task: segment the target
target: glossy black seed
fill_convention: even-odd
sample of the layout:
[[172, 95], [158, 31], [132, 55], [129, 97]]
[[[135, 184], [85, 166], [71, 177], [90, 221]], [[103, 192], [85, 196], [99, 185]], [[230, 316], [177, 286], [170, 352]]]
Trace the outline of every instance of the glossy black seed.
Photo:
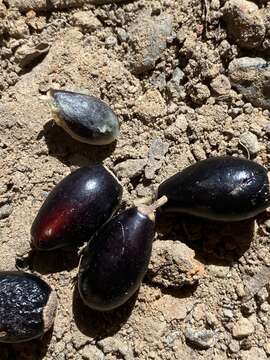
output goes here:
[[96, 97], [78, 93], [68, 91], [56, 90], [50, 90], [50, 93], [52, 109], [55, 121], [60, 126], [74, 138], [79, 141], [95, 145], [104, 145], [112, 142], [119, 136], [119, 122], [117, 116], [108, 105]]
[[32, 225], [31, 230], [32, 246], [37, 249], [42, 250], [50, 250], [70, 245], [79, 245], [89, 240], [96, 230], [110, 218], [118, 208], [122, 197], [122, 187], [114, 175], [101, 165], [94, 165], [80, 168], [63, 179], [50, 193], [41, 207]]
[[81, 259], [78, 282], [79, 291], [82, 298], [86, 305], [93, 309], [101, 311], [106, 311], [111, 310], [125, 303], [137, 290], [147, 270], [151, 254], [152, 244], [155, 232], [154, 214], [153, 212], [154, 208], [142, 206], [138, 208], [131, 208], [115, 217], [102, 227], [94, 236], [89, 243]]
[[166, 195], [168, 199], [167, 204], [161, 208], [160, 212], [180, 212], [189, 214], [208, 219], [222, 221], [238, 221], [250, 218], [255, 216], [266, 209], [270, 204], [269, 182], [266, 169], [255, 162], [245, 159], [225, 156], [227, 157], [217, 157], [204, 160], [192, 165], [163, 182], [158, 189], [158, 197]]
[[27, 341], [41, 336], [52, 327], [57, 307], [57, 299], [55, 291], [51, 289], [49, 285], [37, 276], [31, 274], [20, 272], [8, 272], [2, 271], [0, 274], [0, 342], [14, 343]]

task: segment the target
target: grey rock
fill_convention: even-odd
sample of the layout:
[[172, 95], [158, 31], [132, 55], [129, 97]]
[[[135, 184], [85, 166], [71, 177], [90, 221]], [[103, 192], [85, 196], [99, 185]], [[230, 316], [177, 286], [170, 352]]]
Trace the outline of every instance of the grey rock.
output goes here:
[[175, 68], [174, 72], [173, 72], [171, 80], [167, 83], [167, 88], [169, 92], [172, 97], [178, 97], [179, 93], [182, 91], [182, 87], [180, 85], [185, 75], [183, 71], [179, 68], [177, 68], [179, 67]]
[[179, 85], [180, 83], [183, 79], [185, 75], [185, 74], [180, 68], [176, 67], [173, 72], [171, 81], [176, 84]]
[[134, 23], [132, 23], [128, 31], [130, 38], [130, 49], [132, 49], [129, 58], [129, 62], [132, 73], [141, 74], [149, 71], [154, 68], [156, 62], [160, 57], [167, 44], [167, 38], [172, 34], [172, 23], [171, 18], [163, 14], [157, 17], [152, 17], [146, 14], [139, 14]]
[[109, 48], [114, 47], [117, 43], [117, 39], [116, 37], [111, 35], [112, 36], [108, 36], [105, 41], [105, 44], [107, 48]]
[[152, 255], [147, 274], [149, 279], [152, 283], [161, 285], [166, 288], [179, 288], [185, 285], [192, 285], [198, 282], [198, 281], [202, 276], [204, 272], [204, 267], [200, 262], [195, 259], [195, 252], [186, 245], [178, 241], [173, 241], [167, 240], [165, 241], [154, 241], [153, 246]]
[[2, 219], [6, 218], [10, 216], [13, 210], [13, 207], [9, 204], [5, 204], [0, 207], [0, 219]]
[[126, 30], [122, 28], [119, 28], [116, 30], [117, 36], [120, 42], [125, 42], [129, 39], [129, 35], [126, 31]]
[[116, 165], [114, 169], [116, 173], [119, 178], [129, 178], [131, 179], [141, 174], [148, 160], [144, 159], [129, 159], [127, 160], [122, 162]]
[[148, 160], [147, 164], [145, 168], [145, 177], [150, 180], [154, 178], [156, 173], [161, 167], [165, 156], [169, 148], [169, 144], [159, 139], [155, 139], [151, 144], [149, 150], [148, 156]]
[[150, 79], [150, 83], [156, 87], [161, 91], [166, 87], [166, 77], [164, 72], [160, 73], [156, 73], [154, 72]]
[[240, 345], [238, 341], [233, 339], [230, 343], [229, 346], [229, 348], [230, 352], [234, 353], [238, 353], [240, 349]]
[[256, 135], [248, 131], [247, 131], [240, 136], [239, 141], [249, 152], [250, 154], [254, 156], [255, 155], [260, 151], [260, 146]]
[[190, 328], [189, 328], [185, 331], [185, 335], [186, 339], [197, 347], [203, 349], [207, 349], [214, 346], [216, 342], [216, 338], [215, 334], [216, 333], [211, 330], [204, 330], [206, 329], [201, 330], [197, 330]]
[[257, 5], [250, 1], [244, 0], [228, 0], [223, 8], [224, 18], [227, 25], [227, 30], [232, 39], [240, 46], [244, 48], [255, 48], [259, 46], [262, 42], [265, 36], [266, 30], [265, 24], [262, 16]]
[[49, 44], [45, 43], [41, 43], [36, 46], [32, 47], [26, 44], [21, 45], [17, 50], [15, 54], [15, 58], [19, 65], [23, 68], [30, 64], [37, 59], [42, 56], [48, 53], [50, 47]]
[[270, 109], [270, 63], [261, 58], [242, 57], [234, 60], [229, 64], [229, 76], [231, 83], [252, 105], [260, 107], [267, 109]]
[[263, 266], [260, 270], [260, 271], [255, 274], [250, 280], [246, 282], [245, 286], [245, 290], [246, 294], [243, 299], [244, 303], [248, 301], [256, 294], [266, 285], [270, 282], [270, 267], [268, 266]]

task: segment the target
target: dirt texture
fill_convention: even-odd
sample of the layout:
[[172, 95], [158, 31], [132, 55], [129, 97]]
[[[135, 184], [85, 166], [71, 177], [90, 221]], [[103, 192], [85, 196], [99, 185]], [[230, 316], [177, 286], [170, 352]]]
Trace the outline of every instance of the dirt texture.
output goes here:
[[[23, 0], [0, 0], [0, 218], [1, 270], [16, 269], [16, 257], [29, 248], [31, 224], [39, 208], [51, 189], [66, 175], [80, 166], [103, 162], [118, 176], [124, 187], [122, 210], [136, 202], [143, 202], [154, 194], [159, 183], [194, 162], [210, 157], [224, 154], [250, 158], [269, 169], [270, 145], [269, 97], [270, 91], [270, 1], [222, 0], [139, 0], [135, 1]], [[270, 218], [265, 212], [256, 219], [237, 223], [214, 223], [182, 215], [157, 218], [157, 235], [149, 270], [139, 291], [127, 304], [110, 313], [97, 313], [83, 305], [75, 285], [79, 257], [76, 248], [33, 254], [31, 271], [41, 275], [56, 290], [59, 302], [54, 328], [41, 339], [22, 344], [0, 344], [0, 360], [152, 360], [226, 360], [262, 360], [270, 358]], [[111, 106], [120, 119], [121, 129], [118, 141], [108, 146], [96, 147], [76, 142], [53, 122], [45, 94], [51, 88], [79, 91], [99, 97]]]

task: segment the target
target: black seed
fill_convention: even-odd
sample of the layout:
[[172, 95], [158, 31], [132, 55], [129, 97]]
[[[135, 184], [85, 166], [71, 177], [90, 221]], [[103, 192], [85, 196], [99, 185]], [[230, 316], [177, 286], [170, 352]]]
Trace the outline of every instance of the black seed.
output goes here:
[[[78, 284], [79, 291], [82, 298], [86, 305], [93, 309], [101, 311], [108, 311], [120, 306], [128, 300], [137, 290], [147, 270], [151, 254], [152, 244], [155, 232], [154, 213], [155, 207], [143, 207], [129, 209], [115, 217], [102, 227], [94, 236], [89, 243], [85, 252], [82, 256], [79, 273]], [[162, 206], [161, 202], [156, 206]]]
[[53, 323], [57, 307], [57, 299], [55, 291], [52, 290], [49, 285], [37, 276], [31, 274], [20, 272], [0, 272], [0, 342], [6, 342], [13, 343], [27, 341], [42, 336], [45, 332], [49, 330]]
[[253, 217], [263, 211], [268, 207], [270, 202], [269, 183], [267, 172], [265, 168], [258, 164], [252, 161], [240, 158], [230, 157], [217, 157], [201, 161], [187, 168], [168, 179], [161, 184], [158, 189], [158, 197], [165, 195], [169, 199], [166, 205], [160, 209], [161, 212], [180, 212], [189, 214], [208, 219], [222, 221], [239, 221]]

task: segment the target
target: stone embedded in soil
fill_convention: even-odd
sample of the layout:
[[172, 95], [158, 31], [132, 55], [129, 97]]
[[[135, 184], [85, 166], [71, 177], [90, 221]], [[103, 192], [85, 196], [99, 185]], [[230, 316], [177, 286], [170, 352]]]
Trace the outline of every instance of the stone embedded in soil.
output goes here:
[[260, 107], [267, 109], [270, 109], [270, 62], [268, 62], [262, 58], [243, 57], [235, 59], [230, 63], [228, 68], [229, 76], [231, 83], [252, 105]]
[[216, 340], [215, 333], [211, 330], [201, 329], [203, 330], [196, 330], [191, 328], [187, 328], [185, 332], [185, 336], [188, 341], [189, 342], [193, 344], [197, 347], [203, 349], [207, 349], [214, 346], [216, 342]]
[[169, 240], [163, 241], [158, 240], [153, 243], [152, 255], [148, 272], [148, 277], [152, 283], [161, 285], [166, 288], [179, 288], [185, 285], [192, 285], [198, 282], [198, 281], [202, 276], [204, 272], [204, 266], [198, 260], [194, 259], [196, 253], [186, 245], [178, 241], [173, 241]]
[[121, 341], [120, 340], [113, 337], [108, 337], [104, 339], [103, 339], [98, 342], [98, 348], [102, 349], [103, 353], [107, 354], [114, 353], [120, 354], [121, 357], [126, 360], [134, 360], [134, 357], [132, 349], [126, 344]]
[[228, 32], [230, 36], [240, 47], [247, 48], [256, 48], [261, 44], [265, 37], [266, 29], [263, 18], [260, 12], [258, 6], [254, 2], [243, 0], [228, 0], [223, 9], [224, 19], [226, 23]]
[[209, 98], [211, 94], [209, 89], [207, 86], [207, 85], [200, 83], [197, 84], [189, 86], [188, 93], [192, 101], [197, 105], [201, 105]]
[[9, 217], [9, 216], [12, 212], [13, 211], [13, 207], [9, 204], [5, 204], [1, 206], [0, 207], [0, 220], [5, 218]]
[[262, 348], [256, 347], [252, 347], [251, 349], [247, 351], [243, 351], [242, 354], [242, 358], [240, 359], [247, 360], [265, 360], [269, 359], [266, 354], [264, 350]]
[[261, 148], [258, 142], [257, 136], [254, 134], [248, 131], [247, 131], [240, 136], [239, 141], [241, 144], [245, 146], [245, 147], [252, 156], [256, 155], [260, 150]]
[[258, 272], [245, 283], [245, 295], [243, 299], [243, 301], [247, 301], [253, 298], [253, 296], [257, 294], [263, 287], [270, 283], [270, 267], [268, 266], [263, 266]]
[[232, 333], [233, 337], [239, 339], [244, 338], [250, 335], [254, 332], [255, 329], [253, 323], [246, 318], [242, 318], [236, 322], [232, 329]]
[[104, 360], [104, 353], [95, 346], [90, 344], [88, 344], [81, 349], [83, 350], [80, 350], [80, 355], [81, 355], [83, 360]]
[[117, 164], [114, 168], [114, 169], [116, 173], [119, 178], [127, 178], [131, 179], [141, 174], [148, 160], [144, 159], [129, 159]]
[[179, 141], [183, 135], [183, 133], [185, 133], [188, 127], [188, 122], [186, 116], [183, 114], [179, 114], [181, 115], [178, 115], [175, 122], [167, 127], [164, 131], [166, 138], [174, 140]]
[[162, 96], [158, 90], [153, 88], [148, 90], [140, 97], [136, 100], [134, 108], [134, 112], [138, 114], [138, 116], [148, 122], [152, 120], [153, 119], [166, 115], [166, 103]]
[[167, 38], [172, 34], [172, 23], [171, 18], [163, 14], [157, 17], [153, 17], [149, 14], [142, 14], [141, 12], [134, 22], [133, 22], [128, 30], [130, 43], [130, 48], [129, 61], [130, 67], [133, 73], [140, 74], [147, 72], [154, 68], [156, 62], [160, 57], [167, 45]]
[[47, 53], [48, 53], [50, 46], [45, 43], [41, 43], [36, 46], [32, 47], [26, 44], [21, 45], [16, 51], [15, 55], [15, 59], [18, 64], [23, 68], [29, 65], [34, 61], [41, 57]]
[[160, 139], [155, 139], [150, 145], [147, 164], [145, 168], [145, 178], [149, 180], [154, 179], [156, 173], [162, 166], [164, 159], [165, 156], [168, 151], [169, 147], [168, 143], [163, 141]]
[[102, 26], [101, 22], [97, 19], [92, 12], [93, 11], [77, 11], [72, 17], [73, 22], [75, 26], [77, 26], [84, 31], [88, 33], [90, 33]]
[[29, 10], [40, 11], [49, 11], [53, 9], [62, 10], [80, 6], [84, 4], [86, 2], [83, 0], [49, 0], [51, 1], [45, 0], [8, 0], [6, 1], [9, 7], [15, 7], [19, 9], [20, 11], [25, 12]]
[[219, 75], [215, 78], [212, 81], [210, 85], [212, 89], [214, 92], [215, 93], [220, 96], [229, 94], [231, 87], [230, 81], [229, 80], [225, 75], [221, 74], [222, 75]]

